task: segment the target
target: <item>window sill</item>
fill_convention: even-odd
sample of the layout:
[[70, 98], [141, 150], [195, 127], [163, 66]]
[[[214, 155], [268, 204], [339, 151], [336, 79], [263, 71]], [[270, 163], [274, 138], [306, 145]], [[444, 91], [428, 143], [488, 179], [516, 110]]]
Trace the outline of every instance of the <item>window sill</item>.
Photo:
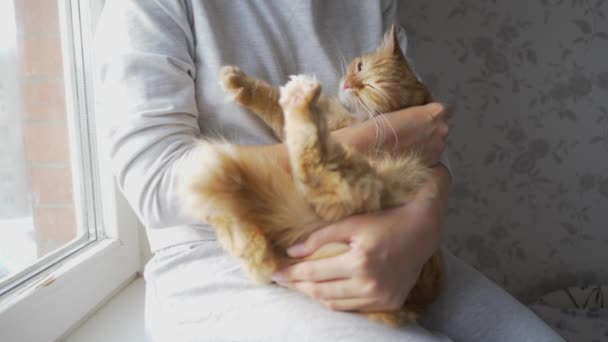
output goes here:
[[[130, 240], [105, 239], [85, 250], [79, 255], [69, 260], [51, 273], [6, 299], [0, 307], [0, 341], [48, 341], [57, 339], [76, 325], [90, 312], [123, 285], [133, 279], [139, 266], [139, 251]], [[33, 325], [37, 329], [30, 329]]]
[[125, 288], [107, 302], [87, 320], [64, 340], [64, 342], [103, 342], [107, 341], [122, 342], [130, 342], [145, 341], [144, 320], [144, 304], [145, 286], [143, 278], [137, 278]]

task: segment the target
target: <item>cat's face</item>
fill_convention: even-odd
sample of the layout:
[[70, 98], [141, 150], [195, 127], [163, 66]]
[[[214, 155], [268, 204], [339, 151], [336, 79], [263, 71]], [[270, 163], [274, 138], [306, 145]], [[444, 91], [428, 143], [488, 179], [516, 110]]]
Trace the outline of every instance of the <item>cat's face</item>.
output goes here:
[[382, 43], [374, 52], [354, 59], [347, 68], [346, 74], [340, 82], [339, 97], [342, 104], [352, 113], [363, 120], [379, 114], [393, 111], [411, 106], [423, 104], [428, 101], [428, 90], [419, 82], [409, 66], [399, 44], [395, 28], [393, 27]]

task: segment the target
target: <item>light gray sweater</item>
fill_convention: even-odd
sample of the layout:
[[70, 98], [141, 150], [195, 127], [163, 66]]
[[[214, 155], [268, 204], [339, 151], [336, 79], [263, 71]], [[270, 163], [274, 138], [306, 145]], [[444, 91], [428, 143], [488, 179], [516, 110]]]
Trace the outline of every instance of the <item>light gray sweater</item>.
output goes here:
[[[276, 143], [267, 127], [252, 114], [227, 101], [217, 79], [219, 67], [229, 64], [238, 65], [249, 74], [282, 86], [290, 74], [305, 73], [315, 74], [328, 93], [337, 88], [342, 68], [342, 58], [349, 59], [376, 48], [384, 33], [396, 19], [397, 1], [340, 0], [108, 0], [98, 27], [96, 42], [96, 58], [101, 106], [97, 116], [107, 123], [107, 140], [118, 185], [146, 228], [153, 251], [181, 243], [213, 238], [213, 229], [180, 215], [178, 200], [174, 196], [176, 169], [200, 137], [219, 134], [239, 144], [263, 144]], [[406, 46], [405, 36], [400, 29], [401, 46]], [[338, 17], [346, 17], [350, 20], [333, 20]]]

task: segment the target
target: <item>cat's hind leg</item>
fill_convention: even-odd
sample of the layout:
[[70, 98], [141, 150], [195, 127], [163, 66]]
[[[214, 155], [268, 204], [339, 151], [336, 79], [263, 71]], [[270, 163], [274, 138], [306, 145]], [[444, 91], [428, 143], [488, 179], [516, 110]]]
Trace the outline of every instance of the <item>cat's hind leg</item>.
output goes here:
[[[217, 236], [226, 251], [240, 259], [246, 271], [259, 283], [270, 283], [272, 274], [277, 270], [279, 256], [266, 231], [262, 229], [272, 227], [272, 222], [264, 222], [274, 199], [290, 196], [289, 187], [281, 186], [289, 176], [279, 167], [264, 158], [241, 153], [232, 144], [206, 141], [198, 144], [181, 162], [178, 169], [177, 180], [177, 194], [181, 208], [185, 214], [199, 221], [211, 224], [214, 228]], [[272, 179], [276, 183], [268, 184], [267, 179]]]
[[286, 142], [295, 183], [299, 191], [303, 193], [318, 215], [324, 220], [333, 221], [359, 212], [380, 209], [380, 201], [383, 191], [383, 184], [366, 157], [348, 149], [329, 135], [325, 119], [315, 105], [319, 97], [321, 88], [314, 78], [301, 75], [293, 77], [281, 90], [280, 102], [285, 114], [285, 126]]
[[219, 241], [227, 252], [240, 259], [244, 270], [257, 282], [263, 284], [271, 283], [273, 274], [278, 270], [279, 264], [279, 259], [271, 243], [268, 238], [261, 229], [243, 219], [240, 220], [227, 215], [225, 216], [211, 216], [208, 220], [213, 226]]

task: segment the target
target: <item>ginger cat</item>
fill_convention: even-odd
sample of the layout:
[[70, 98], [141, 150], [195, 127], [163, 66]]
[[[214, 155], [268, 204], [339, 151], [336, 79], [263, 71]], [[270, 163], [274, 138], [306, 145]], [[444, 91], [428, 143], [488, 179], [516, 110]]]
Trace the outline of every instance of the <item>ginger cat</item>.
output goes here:
[[[214, 226], [219, 240], [227, 251], [241, 260], [246, 271], [259, 283], [270, 283], [273, 272], [295, 261], [286, 255], [286, 248], [303, 241], [312, 233], [330, 223], [354, 214], [367, 213], [405, 204], [429, 176], [428, 169], [413, 151], [404, 151], [398, 155], [368, 156], [352, 150], [333, 139], [329, 132], [383, 113], [431, 102], [429, 91], [417, 80], [399, 46], [394, 26], [377, 50], [352, 61], [343, 80], [338, 99], [320, 96], [321, 86], [311, 77], [295, 76], [280, 90], [260, 80], [247, 77], [239, 68], [231, 66], [222, 68], [220, 77], [224, 86], [239, 104], [249, 109], [261, 118], [287, 146], [291, 165], [291, 175], [269, 158], [243, 153], [229, 143], [204, 141], [197, 146], [181, 167], [178, 177], [180, 198], [186, 213]], [[393, 326], [416, 319], [439, 295], [444, 285], [445, 275], [442, 254], [438, 250], [425, 265], [416, 284], [400, 311], [364, 313], [371, 319]], [[323, 258], [343, 253], [350, 248], [345, 244], [329, 244], [309, 258]]]

